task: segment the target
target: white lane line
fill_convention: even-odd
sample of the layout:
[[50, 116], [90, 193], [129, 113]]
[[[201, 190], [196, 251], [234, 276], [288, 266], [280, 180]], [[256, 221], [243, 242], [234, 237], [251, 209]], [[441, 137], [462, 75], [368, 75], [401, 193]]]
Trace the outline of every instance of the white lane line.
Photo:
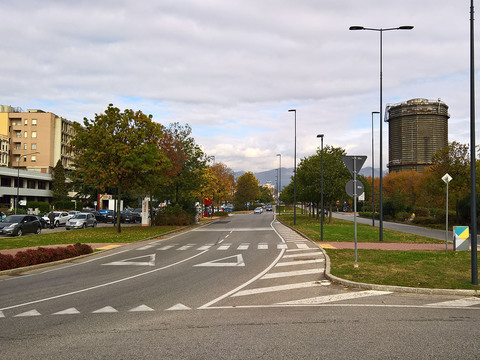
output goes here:
[[191, 260], [206, 253], [208, 251], [206, 250], [185, 259], [179, 261], [162, 267], [141, 273], [98, 285], [66, 293], [58, 295], [23, 303], [6, 307], [0, 309], [2, 311], [25, 306], [33, 304], [52, 300], [69, 296], [97, 289], [116, 284], [154, 273], [180, 264]]
[[[268, 267], [258, 274], [243, 284], [232, 290], [205, 304], [199, 307], [200, 310], [207, 309], [212, 305], [228, 297], [244, 288], [260, 278], [274, 267], [274, 266], [280, 259], [284, 255], [285, 249], [282, 249], [277, 257]], [[286, 242], [283, 238], [278, 232], [272, 225], [275, 219], [269, 224], [273, 230], [280, 238], [282, 242]]]
[[294, 276], [298, 276], [314, 274], [319, 274], [323, 273], [323, 269], [309, 269], [307, 270], [292, 271], [286, 272], [281, 272], [269, 274], [264, 275], [261, 279], [270, 279], [286, 277]]
[[198, 248], [196, 249], [199, 251], [204, 251], [210, 249], [213, 245], [213, 244], [211, 245], [207, 245], [201, 246]]
[[311, 259], [307, 260], [293, 261], [285, 262], [281, 262], [277, 263], [276, 267], [289, 266], [299, 265], [317, 263], [321, 263], [325, 262], [325, 259]]
[[145, 245], [145, 246], [138, 248], [135, 250], [140, 251], [147, 250], [157, 245]]
[[220, 246], [216, 249], [219, 250], [228, 250], [232, 244], [224, 244]]
[[293, 252], [300, 252], [305, 251], [305, 249], [301, 249], [297, 248], [295, 249], [287, 249], [287, 251], [288, 253]]
[[250, 244], [246, 243], [242, 243], [244, 244], [240, 244], [237, 249], [238, 250], [248, 250]]
[[286, 302], [278, 303], [281, 305], [314, 305], [337, 301], [356, 299], [358, 298], [365, 297], [384, 295], [392, 294], [392, 292], [384, 291], [369, 290], [365, 291], [355, 292], [350, 293], [329, 295], [312, 298], [298, 300]]
[[69, 315], [80, 314], [80, 310], [79, 312], [76, 308], [72, 307], [72, 308], [65, 309], [65, 310], [54, 313], [52, 314], [55, 315]]
[[174, 244], [172, 245], [166, 245], [157, 249], [157, 250], [161, 251], [168, 250], [172, 248], [178, 244]]
[[180, 251], [187, 250], [193, 247], [196, 244], [187, 244], [189, 245], [185, 245], [178, 248], [177, 251]]
[[284, 255], [283, 258], [296, 258], [301, 257], [318, 256], [323, 256], [322, 252], [320, 251], [315, 251], [317, 252], [313, 252], [298, 254], [294, 254]]
[[205, 228], [207, 229], [196, 229], [191, 231], [198, 232], [231, 232], [229, 233], [236, 232], [246, 232], [265, 231], [272, 231], [272, 228], [245, 228], [225, 229], [211, 229]]
[[307, 244], [303, 243], [296, 243], [297, 248], [300, 249], [311, 249]]
[[292, 284], [273, 286], [269, 287], [244, 290], [238, 292], [232, 295], [232, 297], [251, 295], [259, 294], [263, 293], [280, 291], [296, 289], [304, 288], [321, 286], [321, 283], [309, 282], [305, 282], [301, 283]]
[[480, 298], [474, 297], [467, 297], [469, 298], [465, 298], [454, 300], [437, 303], [427, 304], [427, 306], [442, 307], [467, 307], [471, 306], [478, 305], [480, 304]]
[[268, 250], [268, 244], [264, 243], [259, 243], [257, 247], [258, 250]]

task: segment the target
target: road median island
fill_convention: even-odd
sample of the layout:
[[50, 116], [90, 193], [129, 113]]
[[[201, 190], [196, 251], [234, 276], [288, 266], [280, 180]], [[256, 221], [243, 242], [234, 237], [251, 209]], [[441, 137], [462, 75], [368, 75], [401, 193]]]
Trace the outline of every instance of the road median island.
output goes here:
[[327, 269], [327, 276], [331, 276], [331, 280], [341, 283], [347, 286], [358, 287], [366, 289], [379, 289], [393, 291], [451, 294], [464, 295], [480, 295], [480, 288], [470, 283], [471, 269], [471, 257], [470, 252], [463, 252], [445, 251], [445, 242], [417, 235], [402, 233], [391, 230], [385, 230], [383, 243], [378, 242], [378, 229], [368, 225], [362, 225], [362, 230], [358, 232], [358, 268], [354, 268], [354, 223], [342, 220], [333, 219], [332, 223], [324, 222], [324, 242], [320, 241], [320, 221], [307, 216], [297, 216], [297, 225], [293, 227], [293, 216], [282, 216], [278, 218], [281, 222], [309, 238], [323, 248], [330, 260]]

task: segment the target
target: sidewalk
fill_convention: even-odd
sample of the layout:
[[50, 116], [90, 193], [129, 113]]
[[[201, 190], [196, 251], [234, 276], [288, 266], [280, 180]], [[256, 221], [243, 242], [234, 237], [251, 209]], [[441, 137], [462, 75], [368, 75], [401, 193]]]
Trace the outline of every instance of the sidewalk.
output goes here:
[[[428, 251], [445, 251], [445, 244], [429, 244], [407, 243], [396, 243], [374, 242], [375, 243], [357, 242], [357, 249], [367, 249], [390, 250], [396, 250], [405, 251], [409, 250]], [[327, 249], [355, 249], [355, 242], [316, 242], [320, 247]], [[448, 246], [448, 250], [453, 252], [453, 244], [449, 243]]]

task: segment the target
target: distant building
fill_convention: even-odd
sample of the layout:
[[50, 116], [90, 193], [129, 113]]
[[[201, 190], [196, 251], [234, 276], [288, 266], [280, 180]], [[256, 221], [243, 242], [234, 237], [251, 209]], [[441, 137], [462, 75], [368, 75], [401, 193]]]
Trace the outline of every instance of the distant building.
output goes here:
[[432, 165], [432, 156], [438, 151], [448, 146], [448, 106], [440, 100], [413, 99], [398, 104], [386, 106], [386, 120], [389, 124], [389, 160], [388, 167], [390, 172], [395, 172], [413, 170], [422, 173], [426, 167]]
[[20, 109], [9, 106], [0, 106], [0, 136], [1, 134], [2, 156], [4, 153], [4, 141], [8, 142], [9, 148], [7, 151], [9, 161], [5, 162], [1, 158], [0, 166], [7, 166], [13, 168], [18, 168], [51, 174], [53, 169], [58, 161], [61, 160], [63, 167], [67, 170], [72, 169], [72, 165], [73, 157], [68, 148], [69, 143], [74, 134], [73, 123], [50, 112], [45, 112], [41, 110], [28, 110], [24, 112]]

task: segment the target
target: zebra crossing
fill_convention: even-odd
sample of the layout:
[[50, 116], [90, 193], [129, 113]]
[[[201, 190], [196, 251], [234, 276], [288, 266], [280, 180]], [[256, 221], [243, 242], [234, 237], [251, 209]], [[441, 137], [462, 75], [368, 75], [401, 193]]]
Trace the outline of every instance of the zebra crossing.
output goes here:
[[273, 249], [282, 250], [282, 249], [289, 250], [309, 250], [319, 249], [313, 246], [315, 245], [302, 242], [296, 242], [292, 243], [290, 249], [288, 244], [283, 243], [271, 244], [260, 242], [262, 243], [244, 243], [236, 244], [228, 243], [214, 244], [212, 243], [199, 245], [197, 244], [188, 244], [184, 245], [176, 244], [170, 244], [159, 247], [155, 244], [151, 244], [135, 249], [138, 251], [142, 251], [154, 249], [157, 251], [162, 251], [173, 250], [180, 251], [193, 250], [197, 251], [214, 250], [222, 251], [231, 250], [245, 251], [250, 249], [265, 250]]

